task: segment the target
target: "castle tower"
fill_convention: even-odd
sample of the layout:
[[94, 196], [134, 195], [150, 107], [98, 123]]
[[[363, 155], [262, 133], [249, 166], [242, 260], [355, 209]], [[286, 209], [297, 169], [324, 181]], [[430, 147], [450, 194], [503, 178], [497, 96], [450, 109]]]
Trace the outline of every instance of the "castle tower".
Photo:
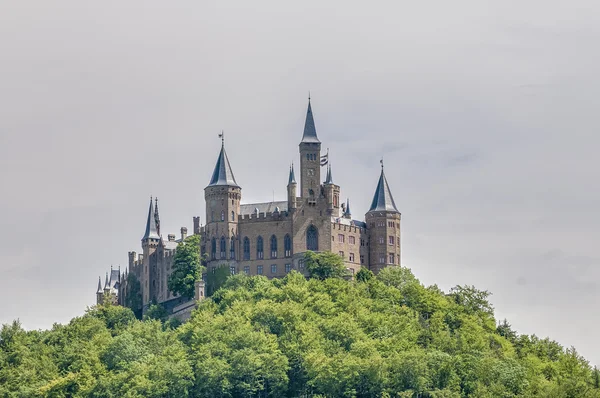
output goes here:
[[327, 204], [327, 209], [328, 213], [334, 216], [339, 216], [339, 210], [340, 204], [339, 199], [340, 187], [333, 182], [331, 169], [331, 165], [329, 162], [327, 169], [326, 179], [324, 183], [324, 190], [326, 198]]
[[289, 178], [287, 187], [288, 199], [288, 210], [291, 212], [295, 211], [297, 207], [297, 182], [296, 184], [294, 169], [292, 164], [290, 168]]
[[401, 254], [400, 239], [400, 223], [401, 215], [396, 206], [385, 176], [382, 161], [382, 168], [381, 173], [370, 209], [366, 214], [365, 221], [367, 222], [369, 233], [369, 246], [370, 268], [374, 273], [378, 273], [382, 269], [387, 266], [394, 265], [400, 265]]
[[351, 219], [351, 212], [349, 202], [349, 198], [347, 198], [346, 207], [345, 206], [343, 217], [349, 219]]
[[96, 291], [97, 305], [99, 305], [103, 303], [103, 296], [104, 292], [102, 288], [101, 279], [101, 277], [99, 276], [97, 292]]
[[152, 254], [155, 252], [160, 240], [156, 223], [157, 218], [152, 198], [150, 198], [150, 202], [145, 232], [141, 241], [143, 253], [141, 275], [140, 282], [142, 286], [143, 295], [142, 296], [142, 305], [145, 306], [150, 303], [150, 302], [154, 296], [154, 291], [153, 287], [155, 283], [154, 279], [152, 278], [154, 274], [153, 270], [156, 260]]
[[310, 100], [309, 98], [308, 108], [302, 140], [299, 145], [300, 161], [301, 198], [308, 199], [309, 204], [314, 205], [320, 194], [320, 157], [321, 143], [317, 136]]
[[210, 183], [205, 189], [206, 219], [205, 235], [206, 239], [206, 250], [209, 254], [209, 260], [237, 260], [239, 256], [238, 217], [240, 213], [241, 187], [237, 184], [224, 147], [224, 137], [221, 133], [222, 145]]

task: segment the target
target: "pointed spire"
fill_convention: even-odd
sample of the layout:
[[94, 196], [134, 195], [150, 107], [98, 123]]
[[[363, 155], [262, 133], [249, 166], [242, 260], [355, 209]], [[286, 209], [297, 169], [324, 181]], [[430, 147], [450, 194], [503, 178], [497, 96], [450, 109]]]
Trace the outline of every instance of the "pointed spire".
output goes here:
[[304, 130], [302, 139], [301, 143], [320, 143], [320, 142], [317, 136], [313, 115], [310, 99], [309, 95], [309, 100], [307, 113]]
[[158, 199], [156, 196], [155, 201], [154, 217], [156, 226], [157, 233], [160, 237], [160, 222], [158, 206]]
[[152, 239], [158, 239], [159, 237], [157, 228], [155, 215], [154, 208], [154, 203], [151, 196], [150, 203], [145, 233], [142, 239], [143, 240], [151, 238]]
[[396, 206], [384, 173], [383, 164], [383, 160], [381, 160], [381, 174], [378, 183], [369, 212], [374, 211], [384, 211], [399, 212]]
[[108, 290], [109, 288], [108, 272], [107, 271], [106, 276], [104, 290]]
[[222, 145], [221, 150], [214, 169], [212, 177], [208, 186], [230, 186], [239, 187], [236, 181], [229, 162], [227, 155], [225, 151], [224, 142], [224, 133], [222, 132], [219, 136], [222, 140]]
[[349, 218], [351, 217], [351, 214], [349, 202], [349, 198], [347, 198], [347, 200], [345, 212], [345, 216]]
[[290, 168], [289, 178], [288, 185], [291, 184], [296, 184], [295, 175], [294, 171], [293, 162]]
[[328, 165], [326, 179], [325, 184], [333, 184], [331, 169], [331, 165], [329, 163]]
[[103, 291], [101, 281], [101, 277], [99, 276], [98, 284], [97, 293], [103, 293]]

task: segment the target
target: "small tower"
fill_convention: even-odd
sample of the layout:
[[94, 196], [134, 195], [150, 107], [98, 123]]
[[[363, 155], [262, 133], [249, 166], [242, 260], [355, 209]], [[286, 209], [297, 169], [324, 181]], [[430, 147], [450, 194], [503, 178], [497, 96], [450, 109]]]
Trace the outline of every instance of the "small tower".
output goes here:
[[320, 185], [320, 157], [321, 143], [317, 136], [312, 110], [311, 103], [309, 98], [307, 113], [302, 140], [299, 145], [300, 159], [300, 164], [301, 196], [304, 200], [308, 199], [308, 203], [312, 205], [316, 204], [316, 199], [319, 195]]
[[328, 164], [326, 178], [324, 185], [324, 190], [326, 198], [327, 204], [327, 210], [332, 216], [339, 217], [340, 205], [339, 199], [340, 187], [334, 184], [332, 177], [331, 166], [330, 162]]
[[349, 198], [347, 198], [347, 200], [345, 210], [343, 216], [344, 218], [351, 219], [351, 214], [349, 202]]
[[292, 163], [289, 174], [289, 178], [287, 187], [288, 199], [288, 210], [291, 212], [295, 211], [297, 207], [297, 184], [295, 178], [294, 168]]
[[400, 223], [401, 215], [396, 206], [384, 173], [383, 162], [381, 160], [381, 173], [370, 208], [365, 217], [368, 226], [369, 236], [369, 246], [370, 268], [376, 274], [383, 268], [387, 266], [400, 265], [401, 254], [400, 237]]
[[141, 278], [140, 282], [142, 286], [142, 305], [145, 306], [152, 300], [154, 292], [152, 291], [153, 283], [153, 274], [152, 266], [156, 261], [155, 256], [152, 256], [156, 250], [160, 241], [160, 237], [158, 233], [158, 229], [156, 224], [157, 214], [154, 208], [154, 203], [151, 196], [149, 207], [145, 232], [141, 241], [143, 250], [142, 261]]
[[99, 276], [97, 292], [96, 291], [97, 305], [101, 305], [103, 302], [103, 297], [104, 293], [101, 282], [101, 277]]
[[[238, 230], [238, 217], [240, 213], [241, 188], [236, 181], [224, 147], [224, 136], [222, 132], [222, 146], [210, 181], [205, 190], [206, 216], [205, 238], [210, 260], [235, 260], [239, 257]], [[215, 243], [213, 247], [213, 238]]]

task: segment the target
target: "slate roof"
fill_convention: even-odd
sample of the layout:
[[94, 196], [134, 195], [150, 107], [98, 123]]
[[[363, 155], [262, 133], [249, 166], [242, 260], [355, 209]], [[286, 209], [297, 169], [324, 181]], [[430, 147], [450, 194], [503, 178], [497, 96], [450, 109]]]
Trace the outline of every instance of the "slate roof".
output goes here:
[[276, 201], [274, 202], [259, 203], [249, 204], [240, 204], [240, 215], [250, 215], [255, 214], [255, 209], [258, 209], [258, 213], [263, 213], [274, 212], [277, 206], [281, 212], [288, 210], [288, 201]]
[[144, 235], [142, 239], [143, 240], [150, 238], [154, 239], [158, 239], [160, 238], [158, 234], [156, 222], [154, 215], [154, 206], [152, 198], [150, 198], [150, 203], [147, 221], [146, 227]]
[[333, 184], [331, 169], [331, 165], [329, 163], [328, 166], [327, 171], [325, 184]]
[[369, 212], [374, 211], [384, 211], [399, 212], [396, 206], [393, 198], [382, 167], [380, 178], [377, 186]]
[[311, 105], [309, 98], [309, 101], [307, 113], [304, 130], [302, 139], [301, 143], [320, 143], [319, 139], [318, 139], [315, 125]]
[[294, 170], [293, 166], [293, 162], [290, 169], [289, 178], [288, 184], [294, 184], [296, 183]]
[[213, 172], [212, 177], [208, 186], [230, 186], [239, 187], [236, 181], [232, 170], [223, 144]]

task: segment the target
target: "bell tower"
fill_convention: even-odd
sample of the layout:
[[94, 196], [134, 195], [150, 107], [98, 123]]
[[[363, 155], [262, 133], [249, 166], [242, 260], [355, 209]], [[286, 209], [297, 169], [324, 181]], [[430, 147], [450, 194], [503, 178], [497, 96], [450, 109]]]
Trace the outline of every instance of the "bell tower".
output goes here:
[[300, 179], [301, 197], [314, 205], [320, 194], [320, 159], [321, 143], [317, 136], [310, 100], [309, 98], [308, 108], [302, 140], [299, 145], [300, 159]]

